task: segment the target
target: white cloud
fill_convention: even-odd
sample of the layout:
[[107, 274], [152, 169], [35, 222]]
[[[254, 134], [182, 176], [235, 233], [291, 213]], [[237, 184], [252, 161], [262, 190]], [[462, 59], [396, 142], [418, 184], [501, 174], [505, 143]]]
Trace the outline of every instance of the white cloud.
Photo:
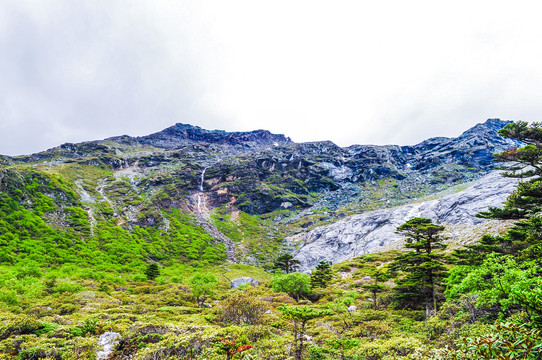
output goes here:
[[241, 1], [134, 1], [8, 0], [0, 4], [0, 68], [5, 73], [0, 84], [0, 153], [11, 154], [35, 152], [68, 141], [82, 141], [122, 134], [141, 135], [160, 130], [177, 122], [233, 131], [264, 128], [291, 136], [295, 141], [330, 140], [344, 146], [356, 143], [414, 143], [431, 136], [455, 136], [469, 127], [490, 117], [534, 121], [539, 119], [542, 76], [539, 64], [542, 50], [538, 45], [542, 24], [537, 20], [537, 2], [508, 3], [496, 1], [456, 2], [416, 1]]

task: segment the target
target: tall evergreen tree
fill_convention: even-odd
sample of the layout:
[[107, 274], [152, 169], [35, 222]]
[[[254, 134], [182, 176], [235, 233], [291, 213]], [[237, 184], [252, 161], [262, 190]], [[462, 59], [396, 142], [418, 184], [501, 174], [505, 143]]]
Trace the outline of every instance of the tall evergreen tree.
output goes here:
[[527, 180], [519, 183], [517, 188], [514, 193], [510, 195], [502, 208], [491, 207], [488, 212], [482, 212], [479, 216], [488, 218], [511, 219], [527, 218], [538, 215], [542, 210], [542, 123], [537, 123], [529, 124], [519, 120], [518, 122], [509, 124], [499, 131], [500, 136], [514, 140], [525, 145], [520, 147], [515, 147], [500, 153], [494, 155], [496, 161], [503, 163], [500, 168], [504, 170], [504, 176], [518, 178]]
[[294, 272], [299, 268], [300, 262], [297, 260], [293, 259], [293, 256], [289, 254], [285, 254], [280, 256], [274, 261], [273, 268], [273, 270], [279, 270], [286, 274]]
[[328, 310], [319, 310], [303, 306], [292, 306], [282, 305], [277, 308], [282, 312], [282, 317], [291, 321], [292, 325], [292, 330], [294, 337], [294, 359], [299, 360], [303, 359], [306, 345], [305, 342], [305, 335], [307, 322], [321, 317], [334, 314]]
[[329, 282], [332, 278], [332, 273], [331, 268], [329, 262], [325, 261], [320, 261], [314, 271], [312, 272], [310, 277], [311, 281], [311, 286], [314, 288], [318, 287], [321, 288], [325, 288]]
[[[479, 217], [501, 219], [522, 219], [502, 237], [492, 238], [500, 243], [493, 252], [502, 254], [519, 255], [527, 259], [539, 261], [542, 254], [542, 123], [530, 123], [519, 121], [509, 124], [499, 131], [500, 136], [514, 140], [523, 146], [513, 148], [495, 155], [495, 160], [505, 163], [500, 167], [505, 170], [505, 176], [523, 179], [518, 185], [516, 189], [508, 198], [501, 208], [491, 207], [489, 211], [478, 214]], [[467, 255], [466, 261], [471, 260], [467, 257], [473, 255], [472, 250], [485, 251], [490, 250], [479, 248], [466, 249], [462, 255]], [[481, 245], [486, 245], [482, 242], [491, 238], [482, 239]]]
[[436, 313], [438, 296], [443, 281], [446, 276], [443, 255], [437, 251], [445, 248], [441, 234], [445, 227], [431, 223], [432, 220], [424, 218], [413, 218], [397, 228], [397, 232], [405, 236], [406, 247], [413, 250], [396, 258], [391, 267], [395, 270], [401, 270], [404, 275], [396, 280], [397, 285], [394, 289], [394, 297], [399, 308], [418, 308], [425, 305], [427, 318]]

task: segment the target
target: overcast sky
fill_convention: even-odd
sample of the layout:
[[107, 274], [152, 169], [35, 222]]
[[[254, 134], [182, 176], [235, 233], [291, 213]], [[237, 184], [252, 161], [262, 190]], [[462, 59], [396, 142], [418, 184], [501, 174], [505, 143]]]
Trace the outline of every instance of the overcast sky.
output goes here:
[[357, 144], [413, 144], [432, 136], [456, 136], [468, 128], [491, 117], [539, 122], [542, 108], [542, 24], [538, 1], [377, 1], [215, 0], [171, 1], [157, 0], [0, 0], [0, 154], [16, 155], [40, 151], [63, 143], [100, 139], [117, 135], [147, 135], [179, 122], [228, 131], [263, 129], [288, 135], [295, 141], [331, 140], [342, 146]]

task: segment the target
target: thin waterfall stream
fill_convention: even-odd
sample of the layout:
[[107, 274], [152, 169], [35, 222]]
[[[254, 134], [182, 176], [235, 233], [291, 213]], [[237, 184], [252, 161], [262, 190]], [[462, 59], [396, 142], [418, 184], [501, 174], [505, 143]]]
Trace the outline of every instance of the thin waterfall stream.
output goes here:
[[197, 196], [197, 202], [198, 210], [198, 214], [201, 214], [201, 202], [202, 204], [201, 195], [202, 195], [204, 191], [203, 186], [205, 173], [207, 169], [207, 167], [205, 167], [202, 172], [200, 177], [199, 192]]

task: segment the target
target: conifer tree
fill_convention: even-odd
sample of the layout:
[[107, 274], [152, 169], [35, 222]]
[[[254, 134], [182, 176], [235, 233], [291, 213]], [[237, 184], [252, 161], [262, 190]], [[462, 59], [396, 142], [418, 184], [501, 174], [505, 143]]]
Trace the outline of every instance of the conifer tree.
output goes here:
[[286, 274], [294, 272], [299, 268], [300, 262], [297, 260], [293, 259], [293, 256], [289, 254], [285, 254], [280, 256], [274, 261], [273, 268], [273, 270], [279, 270]]
[[332, 274], [331, 269], [329, 262], [325, 261], [320, 261], [314, 271], [312, 272], [310, 277], [311, 281], [311, 286], [314, 288], [319, 287], [324, 289], [332, 278]]
[[378, 300], [377, 295], [385, 290], [384, 286], [380, 284], [388, 279], [388, 274], [380, 269], [375, 269], [372, 273], [373, 284], [369, 284], [363, 285], [362, 288], [366, 289], [371, 292], [373, 301], [373, 308], [378, 310]]
[[516, 147], [494, 155], [496, 161], [503, 163], [500, 168], [505, 171], [503, 176], [525, 179], [529, 179], [519, 183], [517, 188], [513, 194], [509, 197], [502, 208], [490, 207], [489, 211], [480, 213], [479, 216], [488, 218], [509, 219], [515, 219], [528, 218], [539, 214], [542, 210], [542, 123], [537, 123], [529, 124], [522, 121], [506, 125], [503, 129], [499, 130], [499, 134], [504, 137], [515, 140], [520, 144], [525, 144], [524, 146]]
[[328, 310], [319, 310], [303, 306], [292, 306], [282, 305], [277, 308], [282, 312], [282, 316], [286, 319], [290, 320], [292, 324], [292, 329], [294, 337], [294, 360], [301, 360], [306, 346], [305, 343], [305, 335], [307, 322], [314, 319], [328, 315], [334, 314]]
[[151, 281], [158, 277], [160, 275], [160, 271], [158, 266], [156, 263], [152, 263], [150, 264], [149, 264], [145, 272], [146, 275], [148, 280]]
[[[492, 252], [502, 254], [519, 255], [527, 259], [539, 260], [542, 254], [542, 123], [530, 123], [520, 121], [509, 124], [499, 131], [500, 136], [517, 141], [519, 146], [495, 155], [495, 160], [503, 162], [501, 169], [505, 170], [504, 175], [508, 177], [513, 177], [522, 179], [515, 190], [507, 199], [502, 208], [490, 207], [489, 211], [478, 214], [479, 217], [501, 219], [523, 219], [503, 236], [492, 238], [499, 243]], [[488, 249], [467, 247], [462, 254], [468, 263], [474, 251], [486, 250], [485, 254], [489, 253]], [[491, 239], [487, 237], [482, 239], [481, 245], [485, 245], [483, 241]]]
[[446, 276], [446, 270], [444, 266], [443, 255], [437, 251], [445, 248], [441, 234], [445, 227], [431, 223], [432, 220], [424, 218], [413, 218], [397, 228], [397, 232], [405, 236], [406, 247], [413, 250], [396, 258], [392, 266], [392, 270], [401, 270], [405, 275], [396, 281], [397, 285], [393, 290], [398, 308], [418, 308], [425, 305], [427, 317], [434, 315], [437, 309], [437, 298], [443, 281]]

